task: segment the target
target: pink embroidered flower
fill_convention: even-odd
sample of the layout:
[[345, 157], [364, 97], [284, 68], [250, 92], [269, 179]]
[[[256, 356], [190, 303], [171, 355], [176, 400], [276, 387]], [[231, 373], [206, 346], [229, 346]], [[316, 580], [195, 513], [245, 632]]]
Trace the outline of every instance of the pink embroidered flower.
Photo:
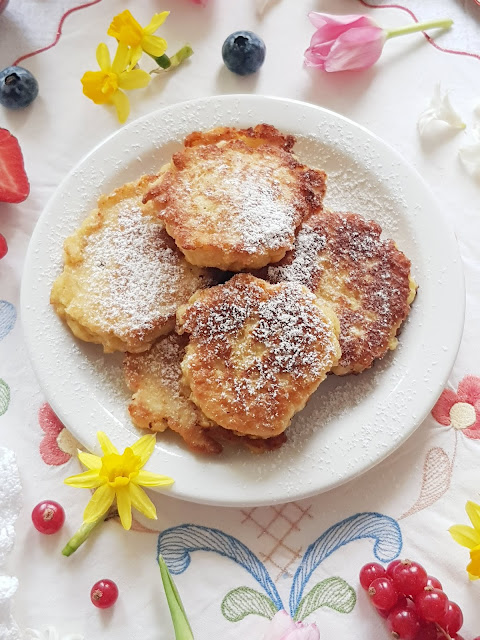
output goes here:
[[305, 624], [293, 621], [286, 611], [283, 610], [276, 613], [271, 622], [262, 640], [319, 640], [320, 635], [316, 624]]
[[40, 408], [38, 414], [38, 419], [40, 427], [45, 433], [39, 448], [41, 457], [46, 464], [54, 466], [58, 466], [64, 464], [69, 461], [72, 456], [76, 454], [79, 443], [70, 434], [65, 428], [53, 411], [48, 403], [44, 403]]
[[461, 382], [458, 387], [457, 393], [449, 389], [445, 389], [431, 412], [435, 420], [443, 426], [452, 426], [454, 429], [461, 430], [466, 437], [473, 439], [480, 439], [480, 377], [468, 375]]

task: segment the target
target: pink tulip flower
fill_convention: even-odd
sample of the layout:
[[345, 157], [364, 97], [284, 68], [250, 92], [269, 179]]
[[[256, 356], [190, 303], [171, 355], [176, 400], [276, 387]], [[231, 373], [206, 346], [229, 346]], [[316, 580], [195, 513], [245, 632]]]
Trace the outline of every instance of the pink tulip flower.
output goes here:
[[283, 610], [276, 613], [271, 622], [262, 640], [320, 640], [320, 635], [317, 627], [314, 623], [306, 625], [301, 622], [294, 622], [286, 612]]
[[316, 67], [328, 72], [365, 69], [371, 67], [380, 57], [385, 43], [388, 39], [402, 35], [431, 28], [448, 28], [454, 23], [450, 20], [442, 20], [420, 23], [414, 23], [405, 27], [389, 30], [379, 27], [370, 17], [363, 15], [333, 15], [317, 12], [310, 12], [308, 17], [316, 29], [311, 41], [310, 46], [305, 52], [305, 62], [307, 66]]

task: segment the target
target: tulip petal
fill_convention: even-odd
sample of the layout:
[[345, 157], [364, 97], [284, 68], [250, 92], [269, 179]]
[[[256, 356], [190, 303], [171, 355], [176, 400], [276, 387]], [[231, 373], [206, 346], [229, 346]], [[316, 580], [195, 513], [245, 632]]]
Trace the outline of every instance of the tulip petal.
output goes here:
[[312, 11], [308, 15], [310, 21], [315, 28], [319, 30], [325, 29], [325, 34], [331, 34], [329, 39], [336, 38], [342, 33], [351, 28], [374, 26], [372, 27], [378, 27], [375, 21], [367, 16], [355, 14], [345, 15], [335, 15]]
[[480, 505], [477, 504], [472, 501], [467, 501], [465, 508], [467, 514], [473, 526], [476, 531], [479, 538], [479, 542], [476, 544], [480, 544]]
[[103, 452], [105, 455], [114, 453], [118, 455], [118, 450], [109, 439], [107, 435], [104, 432], [100, 431], [97, 434], [97, 438], [99, 442]]
[[128, 67], [130, 60], [130, 52], [129, 48], [126, 44], [119, 42], [117, 49], [112, 65], [112, 72], [118, 75], [122, 73]]
[[173, 484], [174, 480], [170, 477], [157, 474], [143, 470], [141, 470], [136, 477], [133, 482], [138, 485], [149, 487], [164, 486], [169, 486]]
[[117, 90], [113, 95], [111, 99], [116, 108], [118, 120], [121, 123], [125, 122], [128, 117], [130, 110], [130, 106], [128, 98], [123, 91]]
[[157, 519], [156, 513], [156, 509], [154, 505], [143, 489], [132, 483], [129, 486], [130, 497], [132, 506], [148, 518], [153, 519]]
[[150, 434], [142, 437], [130, 446], [133, 452], [136, 456], [139, 456], [141, 461], [140, 466], [144, 466], [152, 454], [154, 450], [156, 441], [156, 435]]
[[91, 470], [96, 470], [100, 469], [102, 465], [102, 459], [98, 456], [81, 451], [78, 451], [78, 457], [84, 466]]
[[147, 35], [151, 35], [164, 23], [170, 12], [165, 10], [164, 12], [158, 13], [153, 16], [150, 22], [142, 31]]
[[168, 46], [166, 41], [162, 38], [152, 35], [147, 35], [142, 38], [142, 47], [145, 52], [155, 57], [159, 57], [163, 55], [166, 51]]
[[112, 504], [115, 497], [115, 492], [108, 484], [104, 484], [97, 489], [88, 503], [84, 512], [84, 522], [94, 522], [100, 518], [104, 514], [105, 514]]
[[117, 507], [121, 522], [122, 526], [128, 531], [131, 527], [132, 522], [131, 501], [131, 497], [130, 492], [131, 486], [119, 488], [116, 491]]
[[363, 27], [349, 30], [338, 37], [332, 47], [325, 64], [325, 71], [332, 72], [350, 70], [366, 69], [372, 65], [380, 58], [386, 38], [384, 30], [377, 27]]
[[455, 525], [451, 527], [450, 526], [449, 531], [453, 539], [459, 544], [469, 549], [473, 549], [480, 544], [480, 532], [478, 532], [474, 529], [468, 526], [464, 525]]
[[107, 45], [104, 43], [100, 43], [97, 48], [96, 52], [96, 56], [97, 62], [101, 70], [107, 73], [110, 71], [111, 65], [111, 61], [109, 51]]
[[131, 90], [146, 87], [151, 80], [151, 76], [145, 71], [138, 69], [134, 69], [120, 74], [119, 79], [119, 88], [126, 90]]
[[102, 71], [95, 72], [87, 71], [81, 79], [84, 95], [90, 99], [96, 104], [104, 104], [110, 101], [102, 91], [102, 87], [105, 77], [105, 73]]
[[64, 480], [64, 483], [70, 486], [80, 488], [85, 488], [89, 489], [98, 487], [103, 484], [104, 484], [104, 480], [100, 478], [98, 470], [90, 470], [80, 474], [74, 475], [69, 477]]

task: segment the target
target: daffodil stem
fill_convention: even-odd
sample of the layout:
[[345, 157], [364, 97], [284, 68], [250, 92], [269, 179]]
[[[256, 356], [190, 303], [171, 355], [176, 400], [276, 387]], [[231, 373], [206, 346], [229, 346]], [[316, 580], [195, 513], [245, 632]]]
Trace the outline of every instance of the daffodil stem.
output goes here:
[[194, 640], [194, 636], [186, 615], [180, 596], [166, 564], [161, 554], [158, 560], [162, 581], [174, 628], [176, 640]]
[[[170, 57], [166, 54], [158, 57], [151, 56], [156, 62], [162, 70], [166, 70], [174, 68], [180, 65], [184, 61], [190, 57], [193, 53], [193, 49], [189, 45], [185, 45], [174, 54], [174, 55]], [[159, 69], [155, 69], [152, 73], [158, 73], [162, 71]]]
[[102, 522], [103, 522], [107, 514], [105, 514], [97, 520], [93, 522], [84, 522], [78, 531], [74, 535], [67, 543], [63, 549], [62, 554], [67, 557], [73, 554], [86, 540], [95, 527]]
[[444, 19], [442, 20], [438, 20], [416, 23], [403, 27], [396, 29], [386, 30], [386, 38], [388, 39], [420, 31], [425, 31], [432, 28], [438, 28], [447, 29], [451, 27], [454, 21], [450, 19]]

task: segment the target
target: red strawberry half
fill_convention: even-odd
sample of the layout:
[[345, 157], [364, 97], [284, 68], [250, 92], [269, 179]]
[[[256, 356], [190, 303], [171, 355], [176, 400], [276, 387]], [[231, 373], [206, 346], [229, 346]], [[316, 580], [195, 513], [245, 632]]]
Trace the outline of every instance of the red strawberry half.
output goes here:
[[30, 190], [29, 182], [25, 171], [22, 153], [17, 139], [6, 129], [0, 128], [0, 202], [18, 203], [24, 201], [29, 194]]

